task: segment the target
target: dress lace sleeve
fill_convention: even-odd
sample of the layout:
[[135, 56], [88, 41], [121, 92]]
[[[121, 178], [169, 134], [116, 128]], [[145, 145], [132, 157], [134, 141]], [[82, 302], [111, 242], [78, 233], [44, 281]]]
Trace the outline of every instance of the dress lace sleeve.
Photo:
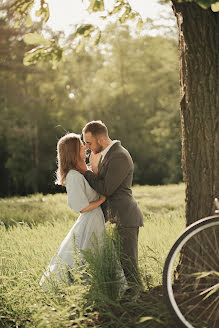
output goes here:
[[85, 179], [83, 175], [76, 171], [72, 170], [70, 170], [67, 175], [66, 179], [67, 201], [70, 208], [74, 210], [75, 212], [79, 212], [89, 205], [89, 202], [86, 194], [85, 183]]

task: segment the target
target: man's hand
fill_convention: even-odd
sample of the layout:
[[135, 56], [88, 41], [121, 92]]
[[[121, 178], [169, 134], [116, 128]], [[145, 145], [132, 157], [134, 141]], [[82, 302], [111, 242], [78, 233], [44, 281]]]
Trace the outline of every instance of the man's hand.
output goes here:
[[106, 199], [107, 198], [103, 195], [100, 195], [100, 199], [103, 203]]
[[82, 174], [84, 174], [88, 169], [88, 168], [84, 160], [79, 160], [77, 163], [76, 167], [78, 171]]
[[90, 161], [89, 159], [91, 166], [92, 170], [97, 176], [98, 172], [98, 165], [100, 158], [101, 154], [99, 153], [95, 154], [92, 152], [90, 156]]

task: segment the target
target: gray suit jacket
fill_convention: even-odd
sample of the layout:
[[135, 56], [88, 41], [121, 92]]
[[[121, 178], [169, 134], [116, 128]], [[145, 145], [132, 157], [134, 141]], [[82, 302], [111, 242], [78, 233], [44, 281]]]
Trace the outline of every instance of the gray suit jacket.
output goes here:
[[136, 227], [143, 226], [143, 216], [135, 200], [132, 195], [131, 187], [132, 183], [134, 167], [132, 159], [128, 151], [123, 147], [121, 145], [120, 141], [118, 141], [108, 151], [100, 165], [98, 175], [96, 175], [90, 171], [86, 171], [84, 175], [91, 187], [99, 193], [104, 195], [108, 198], [102, 205], [102, 207], [106, 221], [115, 222], [118, 226], [131, 227]]

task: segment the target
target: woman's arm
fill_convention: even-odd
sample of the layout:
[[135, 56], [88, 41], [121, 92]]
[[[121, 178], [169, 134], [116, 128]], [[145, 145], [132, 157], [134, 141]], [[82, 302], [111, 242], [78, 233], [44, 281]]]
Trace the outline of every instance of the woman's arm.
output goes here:
[[84, 213], [86, 212], [94, 209], [101, 205], [106, 199], [106, 197], [102, 195], [101, 194], [99, 200], [94, 201], [89, 203], [89, 205], [82, 210], [81, 209], [80, 213]]

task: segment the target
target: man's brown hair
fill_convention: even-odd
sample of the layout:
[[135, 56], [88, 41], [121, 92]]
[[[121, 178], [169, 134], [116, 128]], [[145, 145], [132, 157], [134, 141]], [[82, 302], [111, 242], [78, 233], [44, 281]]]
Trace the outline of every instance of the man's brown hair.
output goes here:
[[96, 120], [98, 121], [92, 121], [87, 123], [83, 129], [82, 131], [83, 135], [89, 132], [95, 137], [102, 135], [108, 136], [108, 130], [106, 126], [101, 120]]

